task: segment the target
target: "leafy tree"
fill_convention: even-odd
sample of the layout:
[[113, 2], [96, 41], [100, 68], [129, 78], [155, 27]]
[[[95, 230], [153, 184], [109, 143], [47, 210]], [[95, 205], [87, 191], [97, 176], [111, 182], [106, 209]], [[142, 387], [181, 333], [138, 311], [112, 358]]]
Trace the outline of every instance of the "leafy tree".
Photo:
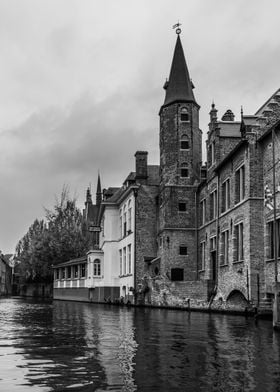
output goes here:
[[16, 249], [16, 253], [21, 262], [20, 265], [21, 276], [28, 281], [33, 281], [48, 280], [52, 279], [52, 266], [61, 262], [84, 255], [88, 249], [89, 243], [89, 236], [85, 228], [86, 227], [81, 212], [77, 207], [75, 198], [70, 198], [68, 188], [64, 186], [59, 200], [57, 197], [53, 209], [45, 209], [46, 220], [40, 220], [36, 219], [30, 227], [28, 231], [18, 243]]

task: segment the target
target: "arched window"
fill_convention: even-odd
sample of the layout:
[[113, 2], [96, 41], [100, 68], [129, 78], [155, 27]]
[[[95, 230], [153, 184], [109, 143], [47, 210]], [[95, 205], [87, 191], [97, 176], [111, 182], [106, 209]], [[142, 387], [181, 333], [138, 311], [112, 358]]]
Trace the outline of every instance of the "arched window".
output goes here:
[[99, 259], [95, 259], [93, 265], [93, 275], [96, 276], [101, 276], [101, 261]]
[[187, 136], [188, 135], [182, 135], [180, 142], [180, 148], [183, 150], [188, 150], [190, 148], [189, 144], [189, 140]]
[[190, 177], [189, 176], [188, 164], [185, 162], [184, 161], [181, 165], [180, 172], [180, 176], [184, 178]]
[[185, 107], [181, 109], [181, 111], [180, 118], [182, 122], [188, 122], [189, 120], [189, 114], [187, 108], [186, 109]]

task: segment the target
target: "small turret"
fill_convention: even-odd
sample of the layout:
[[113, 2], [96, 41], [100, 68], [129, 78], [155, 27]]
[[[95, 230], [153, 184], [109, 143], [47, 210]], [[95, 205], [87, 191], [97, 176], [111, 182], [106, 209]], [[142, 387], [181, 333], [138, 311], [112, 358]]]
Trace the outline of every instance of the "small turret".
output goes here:
[[210, 117], [210, 123], [213, 123], [217, 121], [217, 109], [215, 107], [215, 103], [213, 102], [211, 106], [211, 109], [209, 113]]

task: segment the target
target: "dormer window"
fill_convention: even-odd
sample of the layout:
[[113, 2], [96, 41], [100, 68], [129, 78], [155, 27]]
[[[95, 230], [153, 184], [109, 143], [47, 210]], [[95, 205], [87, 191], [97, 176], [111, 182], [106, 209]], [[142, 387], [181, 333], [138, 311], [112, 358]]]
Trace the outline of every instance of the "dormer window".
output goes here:
[[188, 122], [189, 120], [189, 114], [187, 108], [182, 108], [180, 116], [181, 121], [184, 122]]
[[183, 150], [188, 150], [190, 148], [189, 145], [189, 141], [187, 135], [182, 135], [180, 142], [180, 149]]

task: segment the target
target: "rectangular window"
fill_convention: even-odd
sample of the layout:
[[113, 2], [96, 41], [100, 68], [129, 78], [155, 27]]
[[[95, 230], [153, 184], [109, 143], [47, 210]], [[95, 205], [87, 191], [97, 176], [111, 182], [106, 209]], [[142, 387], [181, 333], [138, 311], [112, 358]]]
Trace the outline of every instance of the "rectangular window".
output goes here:
[[185, 202], [179, 202], [178, 204], [178, 208], [179, 212], [185, 212], [187, 211], [187, 207]]
[[182, 268], [171, 268], [171, 281], [183, 281], [184, 279], [184, 269]]
[[60, 277], [59, 274], [60, 276], [59, 272], [59, 269], [56, 269], [56, 277], [57, 281]]
[[[268, 223], [268, 229], [269, 245], [268, 243], [269, 249], [269, 253], [268, 257], [271, 259], [273, 259], [275, 258], [274, 239], [274, 221]], [[280, 256], [280, 220], [279, 218], [276, 222], [276, 231], [278, 239], [277, 243], [278, 247], [277, 257], [279, 258]]]
[[127, 268], [126, 261], [127, 263], [126, 256], [126, 247], [124, 247], [123, 250], [123, 274], [126, 275], [127, 273]]
[[65, 268], [62, 268], [62, 279], [65, 279]]
[[72, 276], [71, 271], [72, 270], [71, 266], [68, 266], [67, 269], [67, 278], [70, 279], [71, 279], [71, 274]]
[[94, 276], [101, 276], [101, 261], [99, 259], [97, 259], [95, 260], [94, 261], [93, 265], [94, 269]]
[[206, 222], [206, 199], [204, 199], [200, 202], [201, 220], [201, 225], [204, 225]]
[[239, 224], [234, 226], [235, 248], [234, 246], [234, 257], [234, 261], [240, 261], [244, 259], [244, 247], [243, 228], [243, 223], [239, 223]]
[[221, 233], [221, 253], [220, 264], [223, 265], [227, 265], [229, 261], [229, 230], [226, 230]]
[[186, 150], [190, 149], [189, 148], [189, 141], [187, 140], [181, 140], [181, 149]]
[[86, 265], [84, 262], [82, 265], [81, 263], [80, 270], [80, 275], [82, 278], [86, 277]]
[[128, 232], [131, 232], [132, 228], [131, 223], [131, 218], [132, 210], [130, 207], [128, 210]]
[[124, 213], [123, 229], [123, 236], [126, 236], [127, 234], [127, 213]]
[[216, 236], [212, 237], [210, 239], [210, 251], [215, 251], [216, 249]]
[[244, 199], [245, 195], [245, 167], [243, 166], [236, 171], [235, 178], [235, 202], [238, 203]]
[[119, 254], [120, 268], [120, 275], [121, 277], [123, 273], [122, 270], [123, 272], [122, 265], [122, 250], [119, 250]]
[[131, 274], [132, 273], [131, 264], [131, 245], [128, 245], [128, 274]]
[[217, 216], [217, 189], [210, 194], [210, 220], [215, 219]]
[[215, 142], [213, 141], [209, 146], [209, 161], [210, 167], [214, 164], [215, 160]]
[[74, 265], [74, 278], [78, 278], [78, 265]]
[[205, 270], [205, 241], [204, 241], [200, 243], [200, 262], [201, 270]]
[[120, 237], [122, 238], [123, 237], [122, 224], [122, 216], [120, 216]]
[[182, 255], [187, 255], [187, 246], [183, 245], [179, 247], [179, 254]]
[[230, 207], [230, 181], [228, 178], [227, 180], [223, 182], [222, 187], [222, 212], [223, 212], [227, 211]]
[[187, 168], [181, 168], [181, 177], [185, 178], [189, 176], [189, 173]]

